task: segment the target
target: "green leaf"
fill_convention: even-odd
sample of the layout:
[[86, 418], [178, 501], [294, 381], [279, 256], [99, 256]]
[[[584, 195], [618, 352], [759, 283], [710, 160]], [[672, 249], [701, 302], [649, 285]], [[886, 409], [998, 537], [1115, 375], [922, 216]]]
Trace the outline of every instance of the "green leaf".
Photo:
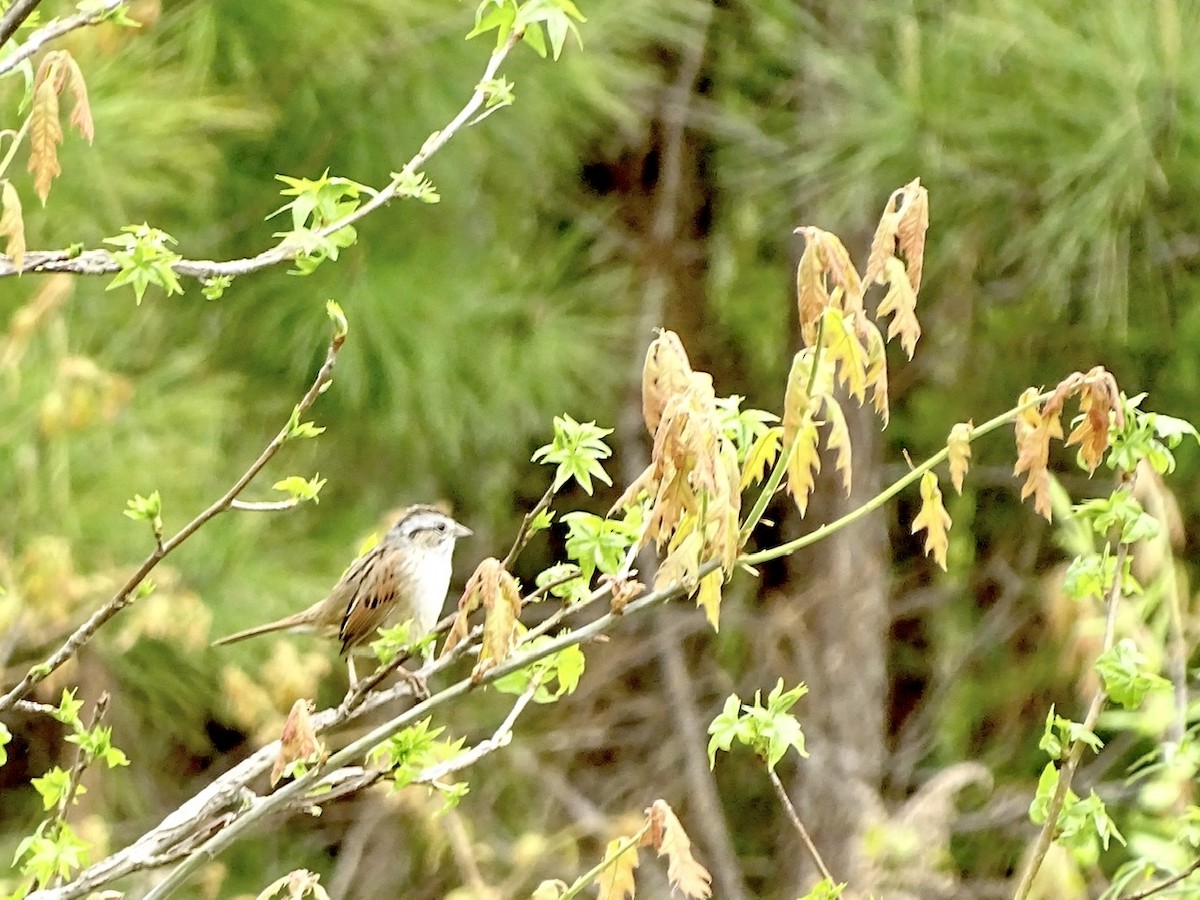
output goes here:
[[6, 745], [11, 742], [12, 738], [11, 732], [5, 724], [0, 721], [0, 766], [6, 765], [8, 757]]
[[77, 730], [82, 730], [83, 726], [78, 714], [83, 705], [83, 701], [75, 699], [75, 689], [63, 689], [59, 707], [50, 713], [56, 720]]
[[156, 522], [160, 520], [162, 506], [159, 491], [155, 490], [147, 498], [137, 494], [131, 499], [127, 501], [127, 508], [123, 514], [134, 520]]
[[202, 288], [202, 293], [205, 298], [211, 300], [216, 300], [223, 296], [224, 292], [231, 284], [233, 280], [232, 276], [213, 276], [204, 280]]
[[1127, 709], [1138, 708], [1150, 690], [1170, 689], [1171, 683], [1160, 675], [1145, 670], [1146, 658], [1131, 639], [1126, 638], [1121, 640], [1100, 656], [1095, 665], [1109, 697]]
[[611, 450], [603, 440], [612, 430], [597, 427], [594, 422], [579, 423], [568, 415], [554, 418], [554, 437], [553, 442], [540, 448], [532, 455], [532, 461], [557, 465], [553, 488], [556, 492], [572, 477], [588, 495], [593, 493], [592, 481], [593, 477], [608, 485], [612, 484], [600, 461], [611, 456]]
[[137, 304], [141, 303], [146, 289], [153, 284], [162, 288], [168, 296], [184, 291], [172, 266], [183, 258], [167, 248], [177, 242], [168, 234], [144, 224], [136, 226], [126, 226], [119, 235], [104, 239], [105, 243], [121, 248], [111, 254], [121, 270], [108, 285], [105, 290], [111, 290], [127, 284], [133, 287]]
[[589, 584], [596, 571], [606, 574], [615, 574], [620, 568], [627, 552], [639, 535], [641, 530], [634, 521], [628, 518], [624, 521], [605, 519], [587, 512], [573, 511], [561, 517], [568, 527], [565, 549], [569, 559], [578, 564], [584, 585]]
[[[577, 688], [585, 668], [586, 659], [579, 646], [570, 646], [532, 663], [493, 682], [494, 689], [502, 693], [517, 695], [524, 693], [535, 679], [538, 685], [533, 697], [534, 702], [544, 704], [553, 702], [565, 695], [573, 693]], [[539, 636], [521, 647], [523, 651], [531, 651], [553, 640], [547, 636]]]
[[715, 754], [718, 749], [728, 751], [735, 741], [750, 746], [772, 771], [789, 748], [793, 748], [803, 757], [808, 757], [801, 725], [788, 711], [808, 690], [803, 683], [785, 692], [781, 678], [768, 696], [767, 705], [763, 706], [760, 692], [756, 692], [752, 705], [742, 704], [736, 693], [727, 698], [723, 710], [710, 724], [708, 731], [711, 736], [708, 746], [710, 768], [715, 765]]
[[292, 499], [302, 502], [310, 501], [319, 504], [319, 492], [326, 483], [326, 479], [321, 479], [319, 473], [310, 479], [306, 479], [301, 476], [290, 476], [274, 484], [272, 489], [288, 493]]
[[[54, 809], [66, 796], [69, 789], [70, 781], [69, 773], [56, 765], [42, 776], [31, 779], [31, 783], [42, 799], [44, 810]], [[76, 791], [77, 795], [86, 792], [81, 784]]]
[[329, 298], [326, 302], [326, 308], [327, 314], [334, 325], [335, 338], [341, 339], [346, 337], [348, 333], [348, 321], [342, 308], [337, 302]]

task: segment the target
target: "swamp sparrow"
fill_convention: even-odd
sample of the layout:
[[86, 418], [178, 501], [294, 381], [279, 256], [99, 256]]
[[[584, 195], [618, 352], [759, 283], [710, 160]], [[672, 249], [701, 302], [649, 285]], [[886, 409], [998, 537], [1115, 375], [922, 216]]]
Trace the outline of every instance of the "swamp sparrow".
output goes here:
[[357, 681], [352, 655], [383, 626], [410, 618], [414, 621], [410, 636], [414, 641], [428, 633], [437, 622], [450, 581], [452, 552], [457, 539], [473, 533], [433, 506], [418, 505], [407, 508], [378, 544], [353, 562], [327, 596], [301, 612], [218, 639], [213, 646], [227, 644], [266, 633], [283, 630], [314, 633], [341, 640], [341, 653], [348, 658], [351, 686]]

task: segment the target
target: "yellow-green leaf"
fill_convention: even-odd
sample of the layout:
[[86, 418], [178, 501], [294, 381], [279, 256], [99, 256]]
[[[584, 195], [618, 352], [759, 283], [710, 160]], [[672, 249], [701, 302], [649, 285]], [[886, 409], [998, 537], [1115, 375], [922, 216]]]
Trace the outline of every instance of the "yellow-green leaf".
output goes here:
[[946, 562], [948, 546], [948, 531], [951, 526], [951, 519], [944, 507], [936, 475], [931, 470], [922, 475], [920, 490], [922, 503], [920, 511], [913, 522], [912, 533], [916, 533], [920, 530], [926, 530], [924, 548], [926, 555], [932, 555], [937, 563], [945, 571], [947, 567]]

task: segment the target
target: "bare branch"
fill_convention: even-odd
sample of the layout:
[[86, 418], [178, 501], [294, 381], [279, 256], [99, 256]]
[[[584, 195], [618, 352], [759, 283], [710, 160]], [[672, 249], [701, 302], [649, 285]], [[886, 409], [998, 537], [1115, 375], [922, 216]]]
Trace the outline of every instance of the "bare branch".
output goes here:
[[5, 13], [0, 23], [0, 46], [3, 46], [34, 11], [43, 0], [16, 0]]
[[[483, 74], [469, 100], [454, 118], [442, 129], [433, 133], [414, 156], [403, 166], [388, 185], [376, 193], [365, 203], [345, 216], [315, 231], [320, 237], [326, 237], [366, 217], [398, 196], [407, 172], [416, 172], [462, 128], [487, 100], [488, 94], [483, 85], [492, 80], [501, 64], [520, 38], [520, 32], [515, 32], [505, 44], [493, 51]], [[26, 252], [22, 267], [18, 269], [8, 257], [0, 256], [0, 277], [18, 275], [24, 272], [64, 272], [80, 275], [115, 274], [121, 270], [114, 256], [107, 250], [93, 249], [80, 252], [66, 250]], [[202, 280], [220, 276], [234, 277], [251, 273], [295, 258], [299, 248], [285, 239], [279, 244], [252, 257], [225, 261], [199, 260], [180, 260], [171, 267], [179, 275]]]
[[[33, 32], [14, 53], [0, 62], [0, 77], [12, 70], [24, 60], [35, 54], [46, 44], [72, 31], [98, 23], [124, 5], [128, 0], [104, 0], [93, 9], [59, 20], [54, 20]], [[42, 0], [19, 0], [8, 11], [0, 25], [0, 45], [6, 42], [33, 9]], [[18, 10], [25, 6], [24, 15]], [[4, 32], [11, 25], [11, 30]]]

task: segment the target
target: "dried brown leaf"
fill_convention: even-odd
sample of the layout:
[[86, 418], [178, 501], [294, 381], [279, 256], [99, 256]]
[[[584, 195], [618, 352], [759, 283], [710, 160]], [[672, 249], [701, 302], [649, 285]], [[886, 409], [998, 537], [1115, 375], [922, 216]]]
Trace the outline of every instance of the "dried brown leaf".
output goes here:
[[520, 590], [516, 579], [505, 569], [499, 560], [491, 559], [481, 580], [482, 586], [480, 597], [485, 613], [480, 654], [471, 679], [476, 683], [492, 668], [506, 660], [515, 648], [519, 635], [519, 617], [521, 606]]
[[468, 579], [458, 603], [456, 616], [443, 646], [442, 655], [446, 655], [459, 643], [466, 638], [470, 630], [469, 615], [483, 605], [485, 594], [496, 591], [498, 587], [498, 577], [497, 570], [503, 571], [502, 563], [494, 558], [485, 558]]
[[797, 271], [797, 292], [798, 312], [802, 338], [806, 346], [811, 346], [816, 342], [817, 324], [821, 315], [830, 303], [830, 297], [825, 285], [822, 262], [819, 248], [815, 241], [807, 240]]
[[6, 239], [6, 254], [11, 260], [18, 273], [22, 267], [26, 248], [22, 210], [19, 196], [9, 180], [0, 180], [0, 236]]
[[970, 444], [973, 426], [972, 421], [965, 423], [958, 423], [953, 426], [949, 435], [947, 445], [949, 453], [949, 470], [952, 483], [958, 493], [961, 494], [965, 476], [968, 472], [971, 453]]
[[649, 433], [655, 435], [666, 406], [671, 397], [686, 390], [693, 371], [680, 339], [674, 331], [662, 330], [649, 347], [644, 365], [642, 398], [644, 419]]
[[[1060, 417], [1063, 400], [1069, 390], [1074, 390], [1082, 376], [1076, 374], [1063, 381], [1040, 409], [1034, 406], [1021, 412], [1014, 423], [1017, 453], [1014, 475], [1026, 474], [1026, 479], [1021, 492], [1022, 500], [1033, 494], [1036, 511], [1050, 521], [1052, 514], [1048, 469], [1049, 443], [1052, 438], [1063, 438]], [[1020, 397], [1017, 405], [1023, 405], [1038, 395], [1039, 391], [1030, 387]]]
[[664, 855], [668, 856], [668, 878], [673, 888], [678, 888], [685, 897], [701, 900], [711, 897], [711, 874], [692, 856], [689, 838], [670, 806], [661, 798], [645, 811], [650, 827], [645, 840], [655, 849], [660, 857]]
[[1109, 445], [1110, 419], [1120, 411], [1119, 394], [1114, 378], [1102, 367], [1096, 367], [1088, 372], [1079, 388], [1079, 401], [1082, 418], [1065, 441], [1067, 446], [1078, 444], [1080, 448], [1080, 457], [1091, 474], [1095, 471]]
[[67, 87], [71, 92], [74, 102], [69, 121], [90, 144], [94, 140], [94, 125], [89, 104], [87, 88], [82, 72], [76, 62], [67, 51], [63, 51], [63, 64]]
[[296, 700], [285, 722], [281, 735], [279, 753], [270, 773], [270, 784], [274, 786], [293, 762], [316, 758], [323, 750], [311, 723], [310, 714], [314, 707], [312, 702], [304, 698]]
[[897, 241], [907, 263], [907, 273], [914, 295], [919, 291], [922, 277], [925, 242], [929, 221], [928, 190], [922, 186], [918, 177], [903, 188], [904, 199], [898, 211]]
[[48, 196], [52, 181], [61, 171], [57, 156], [57, 147], [64, 136], [59, 121], [58, 92], [55, 85], [56, 75], [54, 66], [48, 66], [45, 60], [39, 70], [33, 93], [30, 129], [30, 153], [28, 168], [33, 176], [35, 190], [44, 205]]
[[927, 555], [932, 555], [937, 563], [945, 571], [947, 567], [948, 531], [951, 526], [951, 519], [944, 507], [936, 475], [931, 470], [922, 475], [920, 490], [922, 503], [920, 511], [914, 520], [911, 531], [915, 534], [920, 530], [926, 530], [924, 550]]

